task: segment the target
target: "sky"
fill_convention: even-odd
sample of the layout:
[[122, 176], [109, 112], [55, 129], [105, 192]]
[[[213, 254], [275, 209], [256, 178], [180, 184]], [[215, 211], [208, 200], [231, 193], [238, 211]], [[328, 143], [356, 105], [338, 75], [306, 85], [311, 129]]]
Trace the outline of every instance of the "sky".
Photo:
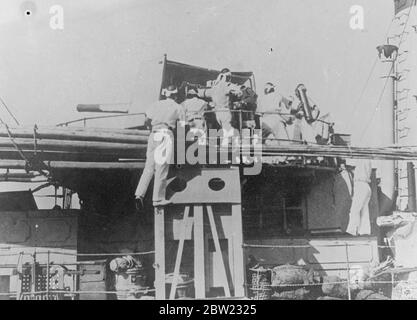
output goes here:
[[[385, 42], [385, 36], [393, 14], [393, 0], [259, 0], [178, 0], [172, 1], [150, 0], [35, 0], [30, 1], [2, 0], [0, 6], [0, 94], [22, 125], [51, 125], [85, 116], [74, 111], [77, 103], [109, 103], [132, 102], [130, 112], [141, 112], [157, 98], [161, 79], [161, 60], [165, 52], [171, 60], [217, 69], [228, 67], [236, 71], [254, 71], [258, 90], [268, 81], [277, 82], [280, 93], [293, 96], [295, 87], [300, 83], [305, 83], [308, 92], [324, 113], [330, 112], [341, 133], [352, 133], [357, 141], [363, 128], [370, 124], [373, 109], [383, 85], [377, 70], [369, 75], [377, 54], [375, 47]], [[349, 23], [352, 15], [349, 10], [354, 4], [364, 7], [364, 30], [352, 30]], [[52, 5], [60, 5], [63, 9], [64, 24], [62, 30], [54, 30], [49, 26], [52, 15], [49, 11]], [[0, 116], [12, 123], [4, 110], [0, 108]], [[360, 97], [369, 76], [369, 82], [359, 102]], [[31, 15], [24, 15], [27, 10], [31, 11]]]

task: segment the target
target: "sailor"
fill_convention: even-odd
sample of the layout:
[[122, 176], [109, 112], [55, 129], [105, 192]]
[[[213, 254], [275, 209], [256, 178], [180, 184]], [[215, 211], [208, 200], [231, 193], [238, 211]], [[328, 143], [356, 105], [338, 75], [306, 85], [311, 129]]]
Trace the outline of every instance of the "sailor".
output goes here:
[[182, 104], [186, 116], [186, 120], [190, 126], [190, 128], [204, 129], [204, 120], [203, 113], [207, 107], [208, 103], [202, 99], [198, 98], [198, 94], [196, 90], [192, 89], [188, 89], [186, 95], [186, 99]]
[[231, 106], [231, 97], [233, 96], [240, 97], [242, 93], [239, 86], [231, 82], [232, 74], [228, 68], [223, 68], [211, 88], [205, 89], [198, 89], [198, 96], [203, 99], [207, 98], [211, 100], [215, 111], [217, 120], [223, 130], [223, 140], [222, 145], [228, 145], [228, 140], [227, 138], [233, 135], [233, 130], [231, 122], [232, 120], [232, 115], [230, 110]]
[[170, 203], [166, 199], [165, 195], [169, 170], [169, 166], [172, 162], [174, 141], [173, 140], [173, 133], [178, 121], [184, 122], [185, 116], [182, 106], [176, 102], [178, 91], [176, 86], [171, 85], [161, 93], [167, 98], [164, 100], [159, 100], [148, 109], [146, 113], [147, 122], [150, 122], [151, 128], [151, 132], [148, 141], [145, 166], [135, 193], [137, 209], [143, 209], [143, 200], [146, 194], [149, 184], [154, 176], [153, 201], [154, 206], [162, 206]]
[[292, 109], [292, 101], [284, 97], [276, 91], [276, 86], [270, 82], [266, 82], [264, 89], [264, 95], [259, 97], [258, 104], [258, 111], [262, 113], [262, 125], [266, 132], [273, 136], [276, 144], [289, 144], [292, 139], [290, 127], [294, 120], [294, 116], [291, 115]]
[[242, 128], [249, 128], [254, 129], [256, 126], [255, 117], [255, 113], [257, 109], [257, 100], [258, 96], [254, 90], [250, 86], [242, 85], [240, 88], [242, 94], [238, 102], [234, 102], [234, 109], [241, 110], [243, 111], [241, 116], [242, 124], [241, 123]]
[[116, 272], [125, 272], [130, 269], [141, 266], [141, 264], [136, 261], [132, 256], [129, 255], [121, 257], [117, 257], [112, 260], [111, 261], [109, 265], [111, 271]]
[[198, 98], [197, 91], [193, 89], [189, 89], [186, 93], [186, 100], [182, 101], [182, 106], [185, 113], [186, 120], [190, 128], [190, 132], [194, 133], [194, 136], [198, 136], [198, 141], [200, 145], [206, 145], [206, 137], [204, 115], [204, 111], [208, 109], [208, 104], [205, 100]]
[[293, 112], [295, 115], [294, 125], [293, 128], [292, 139], [297, 143], [296, 141], [307, 143], [317, 143], [317, 134], [315, 131], [314, 125], [316, 124], [313, 113], [315, 114], [315, 118], [319, 116], [320, 112], [316, 105], [310, 106], [309, 102], [306, 95], [306, 89], [303, 84], [299, 84], [296, 89], [295, 92], [296, 97], [298, 98], [300, 102], [297, 108], [295, 108]]
[[355, 167], [354, 172], [353, 195], [352, 202], [349, 214], [349, 221], [346, 232], [354, 236], [361, 235], [370, 235], [371, 231], [369, 211], [369, 203], [371, 196], [371, 190], [370, 185], [372, 168], [371, 161], [367, 159], [362, 160], [357, 160], [352, 163]]

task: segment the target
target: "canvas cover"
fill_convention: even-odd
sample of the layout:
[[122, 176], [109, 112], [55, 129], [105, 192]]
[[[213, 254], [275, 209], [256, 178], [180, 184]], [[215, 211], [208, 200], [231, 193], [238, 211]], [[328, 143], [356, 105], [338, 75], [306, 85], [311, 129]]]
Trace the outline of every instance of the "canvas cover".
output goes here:
[[[199, 85], [205, 87], [208, 81], [216, 79], [220, 72], [219, 70], [210, 69], [194, 66], [173, 61], [165, 59], [162, 78], [161, 89], [169, 86], [170, 85], [175, 85], [179, 87], [185, 82]], [[249, 79], [249, 86], [253, 87], [253, 72], [232, 72], [232, 82], [240, 85], [246, 83]], [[185, 93], [180, 92], [180, 97]]]

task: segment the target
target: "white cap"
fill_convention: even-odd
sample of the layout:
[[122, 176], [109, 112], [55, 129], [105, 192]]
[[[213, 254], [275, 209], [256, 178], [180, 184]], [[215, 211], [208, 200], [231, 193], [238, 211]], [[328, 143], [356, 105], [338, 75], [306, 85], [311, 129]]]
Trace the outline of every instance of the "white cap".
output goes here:
[[176, 86], [172, 85], [171, 85], [166, 88], [162, 90], [162, 94], [167, 97], [169, 97], [174, 94], [177, 94], [178, 92], [178, 90]]

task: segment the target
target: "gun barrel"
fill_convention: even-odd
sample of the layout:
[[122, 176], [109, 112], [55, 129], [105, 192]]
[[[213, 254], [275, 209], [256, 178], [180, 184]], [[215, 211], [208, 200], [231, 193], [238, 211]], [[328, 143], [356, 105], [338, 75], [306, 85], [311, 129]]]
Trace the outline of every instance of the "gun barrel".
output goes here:
[[126, 113], [130, 112], [126, 109], [125, 110], [126, 105], [124, 103], [123, 105], [119, 104], [111, 104], [107, 105], [97, 104], [78, 104], [76, 108], [78, 112], [89, 112], [110, 113]]
[[305, 88], [304, 84], [299, 84], [296, 89], [296, 93], [299, 98], [301, 102], [305, 117], [306, 121], [308, 122], [312, 122], [316, 119], [313, 118], [312, 110], [312, 106], [311, 106], [306, 93], [307, 91], [306, 86]]

